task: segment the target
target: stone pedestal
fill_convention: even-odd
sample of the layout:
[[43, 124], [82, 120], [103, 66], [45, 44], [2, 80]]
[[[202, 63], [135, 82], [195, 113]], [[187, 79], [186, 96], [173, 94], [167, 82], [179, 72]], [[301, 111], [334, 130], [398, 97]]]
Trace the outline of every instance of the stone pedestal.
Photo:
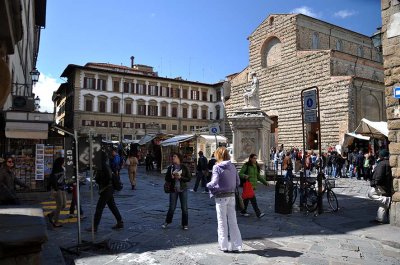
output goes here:
[[259, 164], [264, 170], [264, 165], [268, 165], [269, 161], [270, 132], [273, 121], [269, 119], [267, 114], [258, 108], [246, 108], [239, 111], [236, 111], [233, 116], [229, 117], [228, 120], [231, 126], [233, 133], [233, 153], [232, 162], [240, 166], [248, 160], [249, 155], [253, 153], [257, 155]]

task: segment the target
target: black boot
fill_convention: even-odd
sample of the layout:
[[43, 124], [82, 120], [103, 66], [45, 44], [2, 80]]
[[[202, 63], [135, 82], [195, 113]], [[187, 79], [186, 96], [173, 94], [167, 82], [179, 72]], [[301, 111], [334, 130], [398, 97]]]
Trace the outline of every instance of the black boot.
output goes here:
[[135, 185], [131, 185], [133, 191], [135, 189]]

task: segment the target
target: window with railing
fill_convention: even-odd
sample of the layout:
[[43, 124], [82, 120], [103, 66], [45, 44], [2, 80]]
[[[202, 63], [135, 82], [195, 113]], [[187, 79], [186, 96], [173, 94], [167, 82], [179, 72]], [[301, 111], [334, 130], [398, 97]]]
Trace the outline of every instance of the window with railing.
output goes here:
[[112, 104], [112, 113], [116, 114], [119, 113], [119, 103], [120, 105], [119, 101], [113, 101]]
[[132, 103], [125, 103], [125, 114], [132, 114]]
[[162, 106], [161, 109], [161, 116], [166, 117], [167, 115], [167, 106]]
[[157, 106], [149, 105], [148, 108], [148, 115], [151, 116], [158, 116], [158, 108]]
[[85, 99], [85, 111], [93, 111], [93, 100], [91, 99]]
[[184, 118], [188, 118], [188, 109], [186, 108], [182, 108], [182, 117]]
[[102, 100], [100, 101], [99, 102], [99, 112], [104, 113], [106, 112], [106, 101]]
[[139, 115], [146, 115], [146, 106], [144, 105], [139, 105], [137, 106], [138, 110], [137, 112], [138, 114]]

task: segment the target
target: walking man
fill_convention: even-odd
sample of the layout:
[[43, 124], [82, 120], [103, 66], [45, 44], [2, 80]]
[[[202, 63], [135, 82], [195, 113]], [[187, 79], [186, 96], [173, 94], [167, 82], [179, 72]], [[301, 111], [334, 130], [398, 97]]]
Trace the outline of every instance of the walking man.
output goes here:
[[199, 151], [198, 155], [199, 155], [197, 166], [197, 176], [194, 188], [193, 189], [194, 192], [198, 192], [197, 191], [200, 181], [202, 182], [201, 186], [205, 188], [204, 193], [208, 193], [208, 190], [206, 186], [207, 181], [208, 169], [208, 161], [206, 157], [204, 156], [202, 151]]

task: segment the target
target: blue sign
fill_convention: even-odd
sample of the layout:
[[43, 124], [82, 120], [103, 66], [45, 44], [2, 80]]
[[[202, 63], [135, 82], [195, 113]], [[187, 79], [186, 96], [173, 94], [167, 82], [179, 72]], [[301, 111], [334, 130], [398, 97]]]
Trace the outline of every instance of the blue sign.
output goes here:
[[213, 127], [212, 129], [211, 127], [211, 132], [214, 134], [218, 133], [218, 128]]
[[400, 99], [400, 87], [394, 87], [393, 90], [393, 97], [396, 98]]

